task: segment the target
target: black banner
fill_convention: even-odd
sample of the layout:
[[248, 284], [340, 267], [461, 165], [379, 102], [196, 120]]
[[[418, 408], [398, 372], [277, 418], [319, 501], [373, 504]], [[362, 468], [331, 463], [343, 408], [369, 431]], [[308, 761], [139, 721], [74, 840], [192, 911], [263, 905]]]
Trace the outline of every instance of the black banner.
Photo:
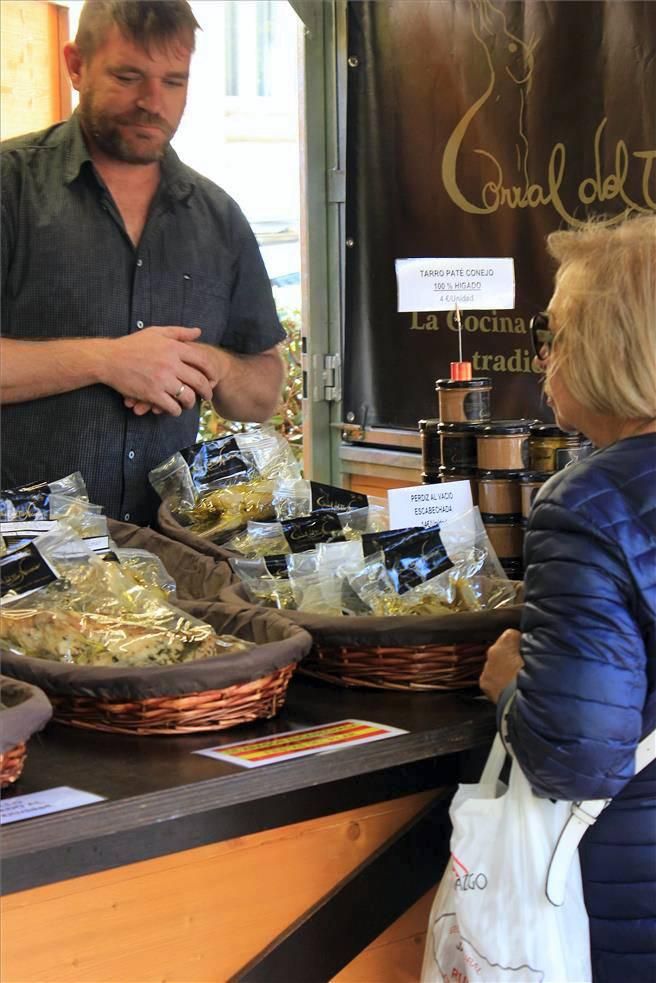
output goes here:
[[473, 362], [474, 375], [492, 378], [492, 414], [494, 418], [552, 417], [542, 400], [539, 378], [532, 371], [528, 324], [532, 314], [545, 308], [552, 293], [553, 267], [544, 247], [548, 232], [573, 225], [591, 215], [605, 215], [610, 222], [628, 211], [656, 211], [656, 3], [618, 1], [500, 0], [367, 0], [349, 3], [346, 300], [344, 413], [373, 426], [416, 429], [419, 418], [436, 417], [435, 379], [449, 376], [449, 362], [458, 360], [458, 337], [453, 312], [398, 314], [394, 259], [410, 257], [514, 257], [517, 297], [514, 310], [463, 312], [463, 357]]

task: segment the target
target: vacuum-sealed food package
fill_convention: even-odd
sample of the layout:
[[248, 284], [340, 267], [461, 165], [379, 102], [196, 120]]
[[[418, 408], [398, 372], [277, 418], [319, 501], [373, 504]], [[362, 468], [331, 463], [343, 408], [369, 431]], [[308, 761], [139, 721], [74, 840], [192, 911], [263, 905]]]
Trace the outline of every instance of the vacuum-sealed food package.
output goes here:
[[349, 574], [354, 573], [362, 567], [363, 561], [362, 543], [358, 540], [353, 541], [321, 543], [312, 552], [292, 554], [287, 560], [287, 569], [297, 610], [330, 615], [353, 614], [367, 612], [352, 591], [344, 591]]
[[286, 564], [286, 555], [250, 558], [235, 558], [230, 560], [231, 566], [244, 585], [249, 598], [253, 603], [275, 608], [295, 610], [296, 606], [292, 585], [289, 579]]
[[366, 508], [369, 504], [368, 497], [361, 493], [322, 483], [299, 478], [281, 480], [277, 483], [273, 500], [277, 518], [283, 520], [306, 516], [317, 510], [329, 509], [337, 513]]
[[80, 472], [76, 472], [59, 479], [48, 482], [41, 482], [0, 491], [0, 521], [9, 522], [51, 519], [50, 508], [50, 496], [54, 493], [88, 501], [86, 485]]

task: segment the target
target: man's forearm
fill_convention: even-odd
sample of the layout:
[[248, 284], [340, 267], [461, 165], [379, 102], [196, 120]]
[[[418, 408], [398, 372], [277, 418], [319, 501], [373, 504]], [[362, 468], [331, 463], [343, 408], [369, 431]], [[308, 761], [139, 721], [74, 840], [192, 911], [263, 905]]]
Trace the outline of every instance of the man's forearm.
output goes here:
[[0, 341], [0, 403], [18, 403], [70, 391], [98, 383], [101, 379], [106, 356], [106, 339], [63, 339], [39, 341], [27, 341], [3, 337]]
[[269, 419], [279, 403], [285, 375], [284, 367], [278, 348], [273, 348], [255, 355], [239, 355], [220, 349], [214, 349], [220, 368], [218, 372], [219, 381], [214, 390], [213, 404], [219, 414], [226, 419], [249, 422], [264, 422]]

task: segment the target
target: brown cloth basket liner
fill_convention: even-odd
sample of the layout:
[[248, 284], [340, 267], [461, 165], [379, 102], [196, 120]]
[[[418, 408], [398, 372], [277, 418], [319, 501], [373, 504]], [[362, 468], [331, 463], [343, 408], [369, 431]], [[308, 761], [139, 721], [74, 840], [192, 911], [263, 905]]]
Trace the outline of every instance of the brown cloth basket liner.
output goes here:
[[52, 717], [53, 709], [46, 695], [37, 687], [0, 674], [0, 699], [9, 705], [0, 712], [0, 754], [4, 755], [18, 745], [24, 744], [35, 733], [41, 730]]
[[[312, 635], [315, 645], [324, 648], [397, 648], [410, 649], [416, 646], [434, 646], [458, 643], [491, 643], [507, 628], [519, 628], [521, 605], [516, 605], [480, 612], [471, 612], [441, 616], [328, 616], [299, 611], [276, 610], [277, 614], [306, 629]], [[249, 600], [243, 584], [237, 583], [222, 590], [221, 600], [232, 606], [248, 605], [259, 610], [272, 610], [254, 605]]]
[[[164, 535], [197, 551], [218, 560], [226, 561], [240, 554], [233, 550], [229, 550], [202, 537], [180, 524], [166, 504], [162, 503], [159, 508], [157, 518], [158, 527]], [[236, 533], [232, 530], [228, 538]], [[233, 575], [233, 582], [237, 579]]]
[[160, 558], [168, 572], [176, 582], [178, 599], [215, 601], [223, 588], [237, 580], [227, 562], [216, 562], [223, 558], [216, 555], [200, 555], [198, 549], [163, 535], [150, 528], [144, 528], [131, 524], [108, 519], [109, 535], [119, 547], [145, 549], [155, 554]]
[[179, 602], [178, 607], [212, 625], [219, 634], [233, 634], [256, 644], [256, 649], [180, 665], [143, 667], [87, 667], [52, 661], [7, 652], [3, 653], [3, 670], [13, 677], [41, 687], [53, 697], [81, 697], [111, 702], [143, 700], [150, 698], [196, 694], [254, 681], [300, 661], [310, 649], [313, 640], [302, 628], [280, 617], [278, 612], [254, 608], [237, 610], [223, 603]]

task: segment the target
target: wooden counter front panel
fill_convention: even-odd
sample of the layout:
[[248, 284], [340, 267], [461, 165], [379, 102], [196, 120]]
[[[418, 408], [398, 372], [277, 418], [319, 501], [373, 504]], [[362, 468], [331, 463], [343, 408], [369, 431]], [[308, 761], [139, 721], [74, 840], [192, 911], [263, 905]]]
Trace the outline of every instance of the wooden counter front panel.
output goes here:
[[218, 983], [228, 979], [416, 815], [437, 793], [431, 791], [277, 829], [6, 896], [2, 901], [2, 983]]
[[421, 898], [400, 918], [376, 939], [341, 971], [334, 977], [331, 983], [415, 983], [419, 980], [423, 959], [429, 915], [438, 885], [434, 887]]

